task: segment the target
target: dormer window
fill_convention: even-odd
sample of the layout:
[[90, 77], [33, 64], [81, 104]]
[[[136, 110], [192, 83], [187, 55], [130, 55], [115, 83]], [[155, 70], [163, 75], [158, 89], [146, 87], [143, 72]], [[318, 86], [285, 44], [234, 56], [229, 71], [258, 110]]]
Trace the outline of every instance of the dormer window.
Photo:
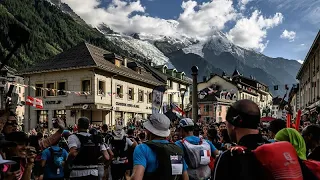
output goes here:
[[120, 67], [122, 63], [123, 59], [122, 57], [114, 53], [109, 53], [111, 54], [104, 54], [104, 58], [114, 64], [115, 66]]
[[175, 68], [172, 72], [172, 76], [175, 77], [176, 77], [177, 70]]
[[163, 73], [166, 74], [168, 68], [166, 67], [168, 66], [164, 66], [163, 69]]

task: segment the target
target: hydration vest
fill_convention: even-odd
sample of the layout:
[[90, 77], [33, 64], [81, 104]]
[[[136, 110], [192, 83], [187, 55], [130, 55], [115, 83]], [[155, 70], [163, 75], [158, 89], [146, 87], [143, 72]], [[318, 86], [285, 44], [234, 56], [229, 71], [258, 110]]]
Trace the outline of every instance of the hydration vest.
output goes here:
[[182, 179], [183, 163], [184, 157], [183, 150], [175, 144], [173, 143], [162, 143], [150, 141], [144, 143], [152, 150], [152, 151], [156, 153], [157, 163], [158, 161], [158, 166], [155, 172], [149, 173], [145, 172], [143, 180], [177, 180]]
[[195, 180], [202, 179], [206, 179], [210, 177], [211, 175], [211, 170], [209, 166], [209, 165], [211, 161], [210, 156], [211, 158], [211, 148], [208, 142], [200, 138], [200, 143], [195, 145], [190, 143], [186, 140], [185, 139], [181, 140], [182, 145], [183, 144], [186, 154], [186, 160], [188, 167], [188, 171], [189, 179], [193, 179]]
[[126, 142], [127, 144], [126, 139], [128, 137], [124, 136], [123, 139], [117, 140], [112, 137], [110, 140], [110, 144], [112, 145], [112, 151], [114, 155], [114, 159], [117, 161], [124, 161], [122, 162], [127, 163], [127, 151], [125, 151], [126, 144]]
[[75, 134], [78, 138], [81, 144], [81, 146], [76, 157], [75, 158], [72, 163], [75, 166], [87, 166], [98, 165], [99, 161], [98, 160], [101, 155], [100, 149], [100, 145], [97, 143], [93, 141], [92, 135], [90, 136], [86, 136], [79, 134]]

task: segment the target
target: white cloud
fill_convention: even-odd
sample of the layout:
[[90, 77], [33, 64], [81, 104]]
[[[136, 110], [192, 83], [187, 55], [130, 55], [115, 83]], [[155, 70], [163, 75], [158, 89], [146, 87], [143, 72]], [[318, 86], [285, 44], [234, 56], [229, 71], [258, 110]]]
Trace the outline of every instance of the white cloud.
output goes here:
[[252, 0], [239, 0], [239, 4], [240, 10], [245, 10], [247, 4], [251, 1], [254, 1]]
[[[98, 26], [102, 23], [106, 24], [115, 31], [123, 33], [142, 33], [146, 34], [170, 36], [177, 37], [185, 35], [200, 39], [206, 38], [208, 36], [212, 35], [213, 31], [220, 30], [224, 30], [226, 23], [230, 22], [236, 22], [236, 25], [228, 32], [228, 38], [238, 45], [263, 51], [269, 41], [266, 40], [267, 34], [267, 30], [282, 23], [283, 17], [281, 13], [277, 13], [272, 17], [266, 18], [257, 10], [252, 13], [251, 17], [244, 17], [241, 12], [238, 12], [235, 8], [238, 4], [233, 4], [233, 0], [211, 0], [208, 2], [199, 3], [194, 0], [184, 0], [181, 5], [182, 11], [174, 20], [170, 19], [168, 20], [149, 16], [146, 12], [146, 8], [141, 4], [140, 0], [112, 0], [110, 4], [104, 8], [100, 6], [101, 0], [81, 0], [81, 4], [78, 0], [61, 0], [68, 4], [76, 13], [88, 23], [94, 26]], [[240, 4], [245, 6], [252, 0], [239, 0]]]
[[233, 7], [232, 0], [216, 0], [199, 4], [195, 1], [189, 0], [183, 2], [181, 6], [183, 11], [177, 19], [178, 20], [167, 20], [148, 16], [145, 12], [146, 8], [142, 6], [140, 0], [133, 1], [113, 0], [112, 1], [107, 8], [97, 8], [101, 0], [84, 0], [80, 3], [76, 0], [62, 0], [63, 2], [68, 4], [74, 11], [88, 23], [97, 26], [102, 23], [106, 24], [116, 31], [124, 33], [130, 33], [134, 32], [141, 33], [145, 33], [159, 35], [176, 36], [174, 35], [184, 34], [195, 37], [198, 36], [204, 36], [209, 35], [212, 31], [216, 29], [220, 30], [224, 28], [225, 23], [236, 18], [236, 12]]
[[284, 39], [288, 39], [290, 41], [288, 42], [293, 42], [294, 41], [296, 36], [296, 32], [292, 31], [289, 31], [285, 29], [281, 35], [280, 34], [280, 38]]
[[297, 62], [300, 62], [298, 63], [303, 64], [304, 61], [302, 60], [297, 60]]
[[301, 46], [305, 46], [305, 44], [300, 44]]
[[283, 15], [281, 13], [277, 13], [272, 17], [267, 18], [262, 15], [260, 11], [256, 10], [255, 10], [249, 18], [245, 17], [243, 17], [239, 20], [237, 21], [235, 26], [227, 33], [228, 38], [236, 44], [243, 47], [248, 48], [254, 49], [258, 50], [262, 52], [266, 47], [268, 43], [265, 39], [267, 35], [267, 30], [276, 26], [282, 23], [283, 19]]

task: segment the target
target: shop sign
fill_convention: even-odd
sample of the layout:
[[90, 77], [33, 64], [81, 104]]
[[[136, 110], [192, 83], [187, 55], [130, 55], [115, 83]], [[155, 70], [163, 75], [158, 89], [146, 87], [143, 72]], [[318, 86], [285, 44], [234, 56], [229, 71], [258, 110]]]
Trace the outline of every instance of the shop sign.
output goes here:
[[58, 100], [59, 101], [45, 101], [46, 106], [47, 105], [56, 104], [61, 104], [62, 101]]
[[131, 107], [135, 108], [139, 108], [139, 105], [129, 104], [124, 103], [116, 102], [116, 105], [121, 106]]

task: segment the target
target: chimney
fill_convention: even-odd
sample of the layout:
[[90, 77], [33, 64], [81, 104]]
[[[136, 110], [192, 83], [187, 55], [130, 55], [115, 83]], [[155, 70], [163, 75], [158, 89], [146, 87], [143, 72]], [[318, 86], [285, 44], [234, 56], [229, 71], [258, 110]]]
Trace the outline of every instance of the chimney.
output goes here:
[[206, 82], [207, 81], [207, 77], [205, 76], [203, 76], [203, 82]]

